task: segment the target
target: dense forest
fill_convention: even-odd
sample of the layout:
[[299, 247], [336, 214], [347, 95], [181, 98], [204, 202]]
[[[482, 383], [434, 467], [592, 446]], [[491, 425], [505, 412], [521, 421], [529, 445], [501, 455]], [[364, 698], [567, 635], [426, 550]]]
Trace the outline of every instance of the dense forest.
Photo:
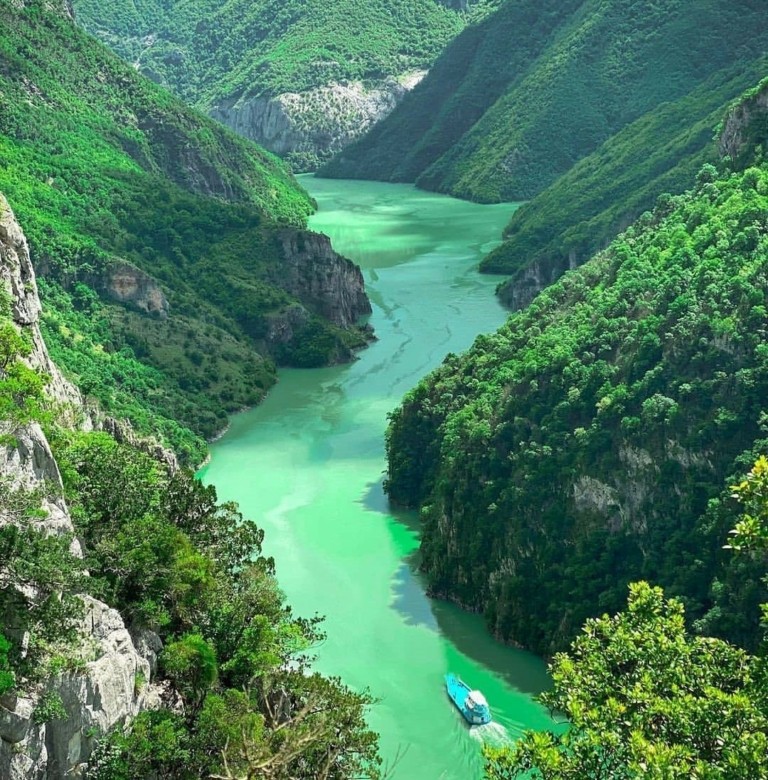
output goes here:
[[508, 0], [494, 13], [466, 29], [448, 45], [426, 78], [387, 117], [322, 169], [322, 175], [416, 182], [419, 187], [482, 202], [530, 199], [512, 217], [503, 244], [482, 263], [484, 271], [514, 275], [501, 297], [512, 306], [525, 305], [537, 291], [605, 245], [665, 192], [681, 193], [701, 165], [717, 157], [711, 133], [730, 102], [764, 76], [768, 27], [762, 4], [753, 0], [725, 3], [716, 0], [694, 3], [671, 0], [650, 4], [636, 0], [541, 2]]
[[[0, 1], [0, 185], [24, 226], [40, 273], [46, 309], [45, 334], [55, 359], [104, 410], [168, 441], [186, 459], [199, 462], [204, 452], [203, 440], [225, 427], [227, 413], [258, 402], [275, 380], [275, 359], [301, 365], [317, 365], [348, 357], [351, 349], [364, 343], [363, 334], [328, 323], [317, 304], [287, 289], [276, 267], [285, 261], [281, 229], [301, 228], [314, 205], [278, 159], [193, 111], [145, 79], [61, 14], [50, 12], [44, 2], [28, 2], [23, 7]], [[269, 344], [270, 319], [299, 304], [308, 310], [291, 343]], [[119, 307], [112, 302], [125, 284], [138, 293]]]
[[190, 102], [206, 108], [219, 99], [246, 91], [254, 95], [299, 92], [330, 80], [369, 80], [429, 67], [447, 42], [462, 28], [462, 16], [436, 0], [397, 1], [393, 2], [346, 0], [329, 4], [311, 0], [261, 0], [257, 2], [206, 0], [202, 2], [170, 3], [160, 0], [138, 3], [122, 1], [106, 4], [91, 0], [77, 0], [74, 5], [79, 23], [90, 32], [105, 39], [124, 58], [139, 65], [143, 72], [167, 85]]
[[[752, 650], [758, 645], [757, 604], [768, 599], [751, 560], [729, 557], [722, 548], [727, 530], [735, 525], [735, 506], [727, 491], [766, 447], [766, 228], [768, 174], [759, 145], [753, 157], [741, 154], [742, 169], [702, 167], [693, 189], [681, 196], [665, 195], [603, 252], [550, 287], [495, 334], [479, 337], [467, 355], [453, 356], [411, 392], [393, 416], [388, 435], [389, 474], [387, 488], [393, 502], [421, 508], [423, 565], [433, 592], [483, 612], [496, 636], [546, 654], [564, 648], [587, 617], [620, 609], [629, 583], [644, 578], [682, 599], [696, 630], [724, 637]], [[739, 134], [754, 141], [765, 138], [764, 110], [747, 110]], [[760, 88], [743, 103], [756, 108]]]

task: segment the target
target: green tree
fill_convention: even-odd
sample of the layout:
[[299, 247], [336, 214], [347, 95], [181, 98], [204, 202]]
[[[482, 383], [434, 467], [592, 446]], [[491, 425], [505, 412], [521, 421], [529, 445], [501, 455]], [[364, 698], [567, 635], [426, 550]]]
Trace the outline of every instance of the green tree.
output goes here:
[[164, 673], [183, 697], [188, 707], [193, 711], [197, 710], [208, 692], [217, 680], [218, 669], [215, 649], [199, 634], [188, 634], [166, 645], [161, 657], [161, 661]]
[[9, 653], [11, 649], [11, 644], [0, 632], [0, 696], [4, 694], [13, 688], [15, 684], [15, 675], [10, 667]]
[[664, 598], [662, 590], [641, 582], [631, 585], [627, 611], [588, 621], [568, 653], [557, 654], [551, 668], [554, 687], [541, 698], [552, 710], [563, 713], [571, 725], [563, 734], [527, 732], [514, 748], [486, 748], [487, 776], [492, 780], [505, 780], [524, 776], [551, 780], [657, 778], [722, 778], [752, 780], [768, 777], [768, 711], [765, 704], [766, 667], [743, 651], [717, 639], [690, 636], [686, 633], [682, 603]]
[[[736, 551], [760, 557], [764, 562], [768, 553], [768, 458], [760, 456], [749, 473], [743, 481], [732, 487], [732, 496], [743, 505], [744, 511], [735, 527], [731, 532], [731, 540], [728, 546]], [[762, 609], [764, 623], [768, 624], [768, 604], [763, 604]], [[765, 579], [768, 583], [768, 574]]]

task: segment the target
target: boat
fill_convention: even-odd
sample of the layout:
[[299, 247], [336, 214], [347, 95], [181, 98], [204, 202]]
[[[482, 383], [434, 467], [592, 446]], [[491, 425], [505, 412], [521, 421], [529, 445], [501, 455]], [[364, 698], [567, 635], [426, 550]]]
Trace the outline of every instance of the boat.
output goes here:
[[481, 725], [489, 723], [492, 719], [487, 701], [481, 692], [477, 690], [473, 690], [457, 676], [449, 673], [445, 677], [446, 689], [449, 696], [466, 720], [472, 725]]

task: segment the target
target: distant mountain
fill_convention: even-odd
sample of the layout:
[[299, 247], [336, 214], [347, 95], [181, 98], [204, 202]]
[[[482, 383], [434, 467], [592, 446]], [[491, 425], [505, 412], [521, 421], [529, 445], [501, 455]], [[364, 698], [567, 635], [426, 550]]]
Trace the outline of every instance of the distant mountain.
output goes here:
[[[349, 358], [351, 348], [366, 341], [354, 322], [370, 310], [358, 268], [333, 252], [327, 239], [302, 230], [314, 205], [279, 159], [194, 111], [146, 79], [73, 24], [64, 3], [0, 0], [0, 188], [23, 223], [40, 279], [46, 312], [43, 327], [50, 351], [61, 368], [110, 415], [129, 418], [141, 432], [152, 430], [193, 462], [203, 451], [201, 436], [210, 437], [225, 426], [228, 412], [258, 402], [275, 379], [275, 360], [296, 365], [317, 365]], [[322, 284], [313, 285], [313, 274], [322, 276]]]
[[[397, 101], [424, 75], [448, 41], [460, 31], [469, 17], [467, 0], [440, 3], [436, 0], [247, 0], [200, 0], [179, 3], [162, 0], [99, 2], [95, 0], [75, 0], [78, 22], [151, 78], [166, 85], [183, 98], [279, 154], [286, 156], [297, 169], [311, 169], [394, 108]], [[476, 15], [495, 4], [490, 0], [470, 4]]]
[[512, 217], [505, 243], [483, 263], [483, 270], [517, 275], [502, 295], [510, 304], [523, 306], [537, 290], [605, 245], [665, 191], [679, 192], [699, 165], [716, 154], [711, 131], [729, 103], [765, 73], [768, 44], [768, 16], [760, 0], [661, 1], [651, 4], [637, 0], [506, 0], [496, 12], [468, 28], [449, 45], [423, 81], [402, 102], [392, 114], [323, 168], [320, 175], [416, 182], [422, 188], [482, 202], [531, 200]]

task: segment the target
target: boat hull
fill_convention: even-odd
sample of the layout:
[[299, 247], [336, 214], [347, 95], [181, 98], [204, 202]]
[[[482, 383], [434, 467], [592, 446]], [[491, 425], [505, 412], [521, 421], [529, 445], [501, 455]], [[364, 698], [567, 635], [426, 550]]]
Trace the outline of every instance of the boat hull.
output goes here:
[[456, 676], [448, 673], [445, 677], [446, 690], [449, 697], [465, 719], [471, 725], [483, 725], [489, 723], [491, 720], [490, 712], [487, 706], [483, 706], [479, 707], [473, 703], [470, 696], [471, 690], [465, 683]]

